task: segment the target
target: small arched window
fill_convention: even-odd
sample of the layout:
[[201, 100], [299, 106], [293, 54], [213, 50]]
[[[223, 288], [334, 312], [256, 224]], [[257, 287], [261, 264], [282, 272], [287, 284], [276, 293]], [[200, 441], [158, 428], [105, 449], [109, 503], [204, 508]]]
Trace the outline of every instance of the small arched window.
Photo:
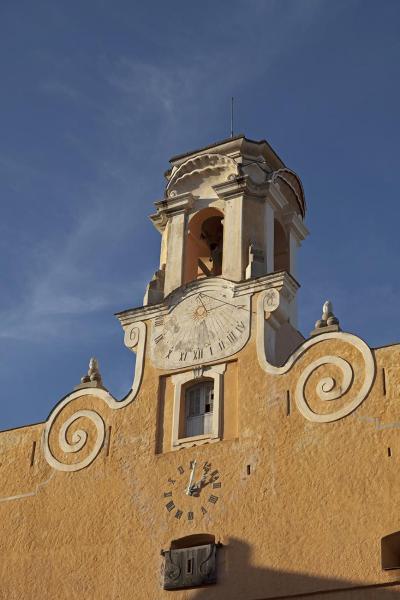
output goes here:
[[185, 437], [191, 437], [199, 435], [208, 434], [212, 432], [213, 422], [214, 388], [214, 382], [209, 380], [197, 383], [186, 388], [185, 395]]

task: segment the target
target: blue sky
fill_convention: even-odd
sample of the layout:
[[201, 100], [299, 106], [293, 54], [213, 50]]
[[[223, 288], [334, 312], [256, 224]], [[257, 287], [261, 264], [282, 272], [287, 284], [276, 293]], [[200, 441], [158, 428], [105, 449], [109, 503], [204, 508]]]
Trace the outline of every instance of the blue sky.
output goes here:
[[398, 217], [400, 6], [398, 1], [340, 0], [234, 0], [190, 2], [176, 1], [88, 0], [84, 2], [3, 0], [0, 5], [0, 193], [1, 209], [0, 232], [0, 378], [1, 382], [0, 429], [44, 420], [55, 403], [78, 383], [91, 355], [98, 357], [105, 383], [112, 393], [121, 398], [132, 383], [133, 357], [123, 345], [122, 330], [112, 313], [141, 303], [144, 289], [158, 263], [159, 237], [147, 217], [163, 193], [163, 175], [170, 157], [229, 136], [229, 105], [232, 94], [236, 104], [235, 131], [256, 139], [266, 138], [290, 168], [298, 172], [304, 184], [309, 210], [306, 222], [311, 234], [300, 251], [300, 327], [306, 335], [320, 314], [323, 301], [330, 297], [344, 329], [360, 334], [372, 347], [400, 341], [398, 298], [400, 289]]

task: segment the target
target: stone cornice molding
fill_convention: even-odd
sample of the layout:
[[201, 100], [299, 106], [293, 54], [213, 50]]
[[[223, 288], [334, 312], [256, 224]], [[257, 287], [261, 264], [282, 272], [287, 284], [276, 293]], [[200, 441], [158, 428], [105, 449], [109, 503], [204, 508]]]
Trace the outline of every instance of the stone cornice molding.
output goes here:
[[288, 213], [284, 216], [284, 223], [288, 226], [290, 230], [296, 238], [299, 245], [309, 234], [309, 231], [305, 225], [300, 217], [294, 212]]
[[195, 199], [192, 193], [186, 192], [179, 195], [174, 196], [158, 201], [154, 203], [157, 210], [156, 214], [150, 215], [150, 218], [157, 229], [162, 232], [164, 230], [169, 218], [173, 217], [175, 215], [188, 212], [193, 205]]
[[266, 203], [267, 201], [275, 211], [279, 212], [284, 210], [289, 204], [287, 200], [280, 190], [278, 185], [271, 183], [268, 188], [268, 195], [266, 199]]
[[254, 279], [245, 280], [238, 283], [230, 281], [221, 277], [216, 277], [193, 281], [175, 290], [168, 295], [162, 303], [134, 308], [119, 312], [115, 315], [124, 329], [133, 324], [140, 321], [146, 321], [155, 317], [155, 316], [168, 314], [172, 306], [194, 293], [205, 288], [214, 287], [216, 291], [220, 291], [229, 286], [233, 293], [233, 297], [259, 292], [268, 288], [284, 289], [286, 294], [294, 297], [300, 286], [296, 280], [285, 271], [270, 274]]
[[241, 175], [226, 182], [213, 186], [213, 188], [220, 199], [227, 200], [240, 196], [246, 196], [258, 199], [262, 199], [267, 195], [269, 188], [269, 184], [267, 183], [257, 184], [252, 181], [249, 175]]

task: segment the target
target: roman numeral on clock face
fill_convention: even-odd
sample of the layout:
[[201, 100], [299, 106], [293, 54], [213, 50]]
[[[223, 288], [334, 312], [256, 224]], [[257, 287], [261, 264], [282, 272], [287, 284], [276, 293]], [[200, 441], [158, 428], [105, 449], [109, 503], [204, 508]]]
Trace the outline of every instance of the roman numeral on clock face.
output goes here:
[[164, 317], [162, 316], [158, 316], [157, 318], [156, 316], [154, 323], [156, 327], [159, 327], [164, 325]]
[[232, 343], [234, 343], [236, 340], [237, 339], [235, 333], [232, 331], [227, 334], [227, 336], [228, 340]]
[[203, 349], [198, 349], [200, 350], [193, 350], [193, 360], [203, 359]]
[[175, 508], [175, 505], [173, 501], [172, 500], [165, 505], [167, 510], [170, 512]]
[[162, 335], [164, 334], [161, 334], [155, 338], [154, 341], [157, 344], [162, 340], [164, 336]]
[[217, 500], [218, 502], [218, 497], [213, 495], [210, 495], [209, 499], [207, 500], [211, 503], [216, 504]]

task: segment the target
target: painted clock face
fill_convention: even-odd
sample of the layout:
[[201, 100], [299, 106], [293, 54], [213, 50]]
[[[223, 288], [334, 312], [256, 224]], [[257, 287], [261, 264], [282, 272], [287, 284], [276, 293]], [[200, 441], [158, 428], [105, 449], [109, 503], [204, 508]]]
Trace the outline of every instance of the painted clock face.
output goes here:
[[198, 463], [195, 459], [179, 466], [177, 469], [168, 479], [162, 497], [166, 512], [173, 518], [179, 521], [184, 522], [192, 521], [200, 519], [208, 515], [221, 500], [222, 483], [220, 477], [219, 471], [208, 461]]
[[244, 296], [233, 298], [216, 292], [198, 291], [174, 306], [168, 315], [156, 317], [153, 324], [151, 351], [154, 364], [160, 369], [180, 368], [189, 365], [202, 364], [232, 355], [241, 349], [249, 339], [250, 323], [250, 296]]

